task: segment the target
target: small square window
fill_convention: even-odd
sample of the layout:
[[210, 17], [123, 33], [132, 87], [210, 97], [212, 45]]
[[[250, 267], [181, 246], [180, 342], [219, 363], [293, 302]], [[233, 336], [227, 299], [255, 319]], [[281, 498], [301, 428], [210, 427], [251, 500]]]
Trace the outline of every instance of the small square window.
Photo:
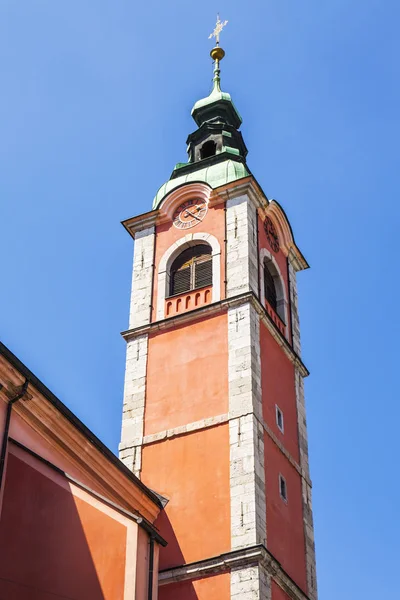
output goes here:
[[276, 406], [276, 422], [279, 429], [283, 434], [284, 432], [284, 420], [283, 413], [277, 405]]
[[286, 502], [287, 502], [287, 486], [285, 478], [281, 475], [279, 475], [279, 483], [280, 495], [282, 499]]

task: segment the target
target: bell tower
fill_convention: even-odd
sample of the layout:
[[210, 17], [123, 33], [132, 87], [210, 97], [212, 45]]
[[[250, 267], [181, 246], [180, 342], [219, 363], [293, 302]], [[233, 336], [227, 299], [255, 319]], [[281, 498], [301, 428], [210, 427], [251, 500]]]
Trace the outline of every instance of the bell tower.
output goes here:
[[176, 165], [169, 180], [157, 192], [151, 211], [124, 221], [123, 225], [135, 241], [129, 329], [122, 334], [127, 342], [127, 354], [120, 458], [148, 485], [170, 499], [157, 524], [168, 545], [160, 554], [159, 600], [317, 600], [314, 542], [303, 381], [308, 372], [301, 359], [296, 273], [309, 267], [293, 238], [292, 229], [281, 205], [267, 198], [246, 164], [247, 150], [240, 132], [241, 118], [229, 94], [221, 91], [220, 63], [225, 53], [219, 45], [219, 34], [223, 25], [218, 19], [215, 35], [217, 43], [210, 54], [214, 62], [214, 86], [209, 96], [195, 103], [192, 114], [198, 128], [187, 138], [189, 162]]

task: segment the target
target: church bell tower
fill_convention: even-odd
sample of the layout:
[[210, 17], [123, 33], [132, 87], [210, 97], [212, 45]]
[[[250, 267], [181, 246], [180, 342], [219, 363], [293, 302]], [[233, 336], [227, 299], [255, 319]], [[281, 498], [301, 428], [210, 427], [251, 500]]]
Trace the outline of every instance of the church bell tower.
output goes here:
[[195, 103], [191, 113], [198, 128], [187, 137], [188, 162], [176, 164], [169, 180], [158, 190], [150, 212], [128, 219], [123, 224], [135, 241], [129, 329], [122, 334], [127, 342], [127, 354], [120, 459], [147, 484], [169, 499], [157, 525], [168, 546], [160, 551], [158, 599], [162, 600], [317, 600], [314, 542], [303, 381], [308, 372], [301, 358], [296, 279], [297, 273], [309, 267], [294, 240], [292, 229], [283, 208], [274, 200], [268, 199], [247, 166], [247, 149], [240, 132], [241, 118], [229, 94], [220, 90], [220, 63], [225, 54], [218, 41], [223, 24], [218, 20], [215, 35], [217, 44], [210, 53], [214, 63], [213, 88], [209, 96]]

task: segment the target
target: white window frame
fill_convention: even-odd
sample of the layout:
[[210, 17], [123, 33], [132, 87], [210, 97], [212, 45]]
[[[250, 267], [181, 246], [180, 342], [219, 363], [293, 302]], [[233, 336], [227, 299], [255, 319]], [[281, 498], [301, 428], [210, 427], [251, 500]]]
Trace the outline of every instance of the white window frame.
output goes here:
[[[288, 495], [287, 484], [286, 480], [280, 472], [279, 477], [279, 493], [282, 500], [287, 504], [288, 502]], [[282, 495], [282, 483], [284, 484], [285, 494], [285, 496]]]
[[[275, 405], [276, 411], [276, 422], [278, 429], [282, 432], [280, 433], [284, 434], [284, 415], [282, 410], [277, 404]], [[282, 426], [279, 425], [279, 415], [281, 416]]]

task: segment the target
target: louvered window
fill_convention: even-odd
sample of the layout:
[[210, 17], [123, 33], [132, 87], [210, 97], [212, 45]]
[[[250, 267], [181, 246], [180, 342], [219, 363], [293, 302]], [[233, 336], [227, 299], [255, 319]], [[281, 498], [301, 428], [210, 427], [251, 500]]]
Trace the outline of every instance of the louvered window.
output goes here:
[[170, 295], [176, 295], [207, 286], [212, 285], [212, 259], [210, 246], [202, 244], [191, 247], [184, 251], [177, 257], [172, 265], [170, 275]]
[[277, 298], [276, 289], [273, 277], [268, 269], [267, 265], [265, 265], [264, 272], [265, 299], [277, 313]]

